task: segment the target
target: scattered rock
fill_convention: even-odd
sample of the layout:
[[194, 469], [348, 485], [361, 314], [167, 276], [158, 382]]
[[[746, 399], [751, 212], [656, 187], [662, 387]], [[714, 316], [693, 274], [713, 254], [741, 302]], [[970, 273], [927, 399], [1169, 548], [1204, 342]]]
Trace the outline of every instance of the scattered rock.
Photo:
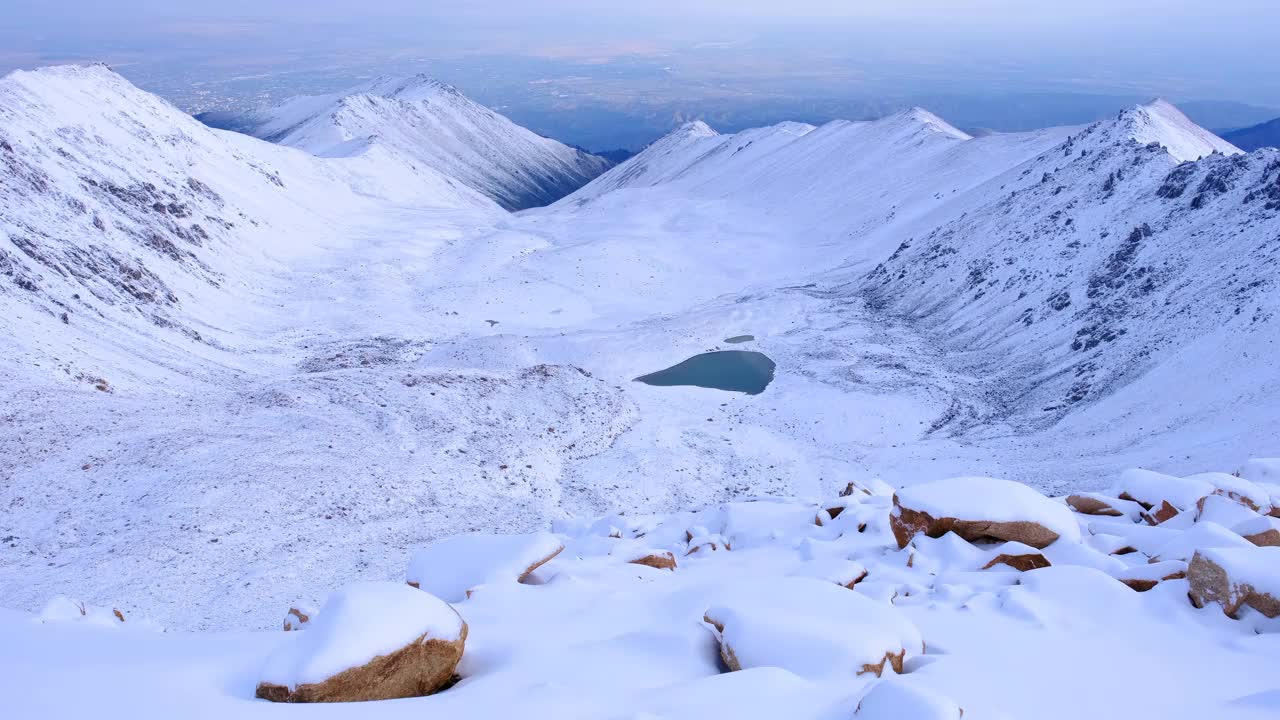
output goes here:
[[908, 487], [895, 494], [890, 518], [891, 528], [900, 548], [904, 548], [917, 533], [937, 538], [951, 531], [970, 542], [1001, 541], [1019, 542], [1041, 550], [1062, 536], [1075, 543], [1080, 540], [1079, 527], [1069, 509], [1023, 484], [990, 478], [965, 477], [939, 481]]
[[632, 564], [637, 564], [659, 569], [665, 569], [674, 570], [678, 567], [674, 554], [668, 551], [659, 551], [661, 552], [650, 553], [638, 558], [628, 561]]
[[1159, 525], [1175, 517], [1180, 513], [1179, 509], [1170, 504], [1167, 500], [1162, 500], [1159, 508], [1144, 513], [1144, 517], [1150, 525]]
[[449, 685], [464, 651], [468, 628], [459, 615], [444, 602], [424, 592], [412, 590], [398, 583], [358, 583], [332, 594], [310, 630], [279, 648], [268, 660], [255, 696], [275, 702], [351, 702], [393, 699], [429, 695]]
[[1130, 501], [1123, 501], [1116, 498], [1109, 498], [1103, 495], [1089, 493], [1091, 494], [1076, 494], [1066, 497], [1066, 503], [1076, 511], [1083, 514], [1113, 517], [1124, 517], [1126, 513], [1117, 508], [1123, 504], [1129, 504]]
[[1213, 484], [1203, 479], [1193, 477], [1181, 478], [1141, 469], [1131, 469], [1123, 472], [1117, 489], [1118, 498], [1139, 503], [1146, 510], [1161, 507], [1165, 502], [1180, 511], [1192, 510], [1201, 498], [1213, 493], [1216, 488]]
[[981, 569], [985, 570], [990, 569], [998, 565], [1004, 565], [1023, 572], [1052, 566], [1051, 562], [1042, 554], [1027, 546], [1016, 543], [1008, 543], [999, 548], [994, 556]]
[[1176, 533], [1170, 541], [1162, 545], [1153, 553], [1149, 554], [1151, 561], [1175, 560], [1190, 561], [1196, 551], [1207, 548], [1253, 548], [1251, 544], [1239, 535], [1216, 523], [1205, 521], [1194, 525], [1191, 529]]
[[459, 602], [466, 599], [467, 591], [486, 583], [523, 582], [537, 569], [562, 551], [564, 547], [555, 535], [546, 532], [521, 535], [500, 535], [477, 533], [440, 539], [416, 551], [411, 558], [405, 580], [412, 587], [419, 588], [448, 602]]
[[1190, 597], [1195, 607], [1203, 607], [1212, 602], [1219, 603], [1225, 615], [1236, 617], [1242, 607], [1248, 606], [1269, 618], [1280, 617], [1280, 547], [1249, 547], [1245, 548], [1213, 548], [1196, 552], [1187, 570], [1187, 576], [1190, 583]]
[[1234, 526], [1233, 531], [1240, 535], [1246, 540], [1257, 546], [1264, 547], [1280, 547], [1280, 519], [1267, 516], [1258, 516]]
[[315, 609], [310, 606], [304, 605], [298, 606], [290, 607], [283, 621], [282, 627], [284, 631], [294, 631], [306, 629], [318, 613]]
[[1179, 561], [1164, 561], [1155, 563], [1141, 564], [1129, 567], [1115, 574], [1116, 578], [1129, 587], [1139, 592], [1145, 592], [1153, 588], [1161, 582], [1170, 580], [1186, 578], [1187, 563]]
[[829, 676], [849, 678], [867, 674], [879, 676], [889, 669], [901, 674], [906, 659], [923, 653], [924, 643], [916, 627], [895, 607], [825, 581], [793, 576], [767, 583], [745, 584], [726, 592], [723, 602], [708, 609], [703, 619], [715, 628], [725, 666], [732, 671], [763, 667], [779, 667], [806, 678]]

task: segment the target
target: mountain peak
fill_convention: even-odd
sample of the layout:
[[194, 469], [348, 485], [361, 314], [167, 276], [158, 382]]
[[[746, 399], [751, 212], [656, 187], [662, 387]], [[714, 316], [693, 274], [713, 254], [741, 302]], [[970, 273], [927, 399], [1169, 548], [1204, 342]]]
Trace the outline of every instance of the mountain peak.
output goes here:
[[407, 76], [379, 78], [338, 94], [299, 97], [249, 118], [242, 125], [250, 135], [326, 157], [361, 155], [376, 146], [394, 158], [441, 173], [487, 196], [509, 211], [549, 204], [590, 181], [609, 168], [610, 162], [536, 134], [472, 100], [452, 86], [423, 74]]
[[695, 120], [684, 123], [675, 130], [669, 133], [668, 137], [689, 138], [716, 137], [719, 133], [702, 120]]
[[902, 125], [922, 129], [963, 140], [973, 139], [970, 135], [956, 128], [940, 117], [928, 110], [918, 106], [914, 106], [886, 117], [881, 122], [892, 125]]
[[1119, 133], [1143, 145], [1156, 143], [1165, 148], [1170, 155], [1180, 161], [1193, 161], [1217, 152], [1227, 155], [1242, 154], [1241, 150], [1196, 124], [1171, 103], [1163, 99], [1157, 99], [1147, 104], [1136, 106], [1121, 112], [1114, 123]]
[[460, 97], [464, 97], [455, 87], [424, 74], [419, 73], [411, 76], [391, 76], [378, 78], [357, 92], [386, 98], [411, 102], [423, 100], [442, 95]]

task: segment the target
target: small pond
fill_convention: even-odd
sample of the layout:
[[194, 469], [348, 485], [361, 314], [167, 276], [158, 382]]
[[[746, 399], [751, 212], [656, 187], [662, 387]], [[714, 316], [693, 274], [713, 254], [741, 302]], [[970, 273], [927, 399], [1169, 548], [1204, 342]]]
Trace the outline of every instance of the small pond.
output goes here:
[[776, 363], [760, 352], [731, 350], [710, 352], [697, 355], [669, 368], [636, 378], [636, 380], [653, 386], [694, 386], [756, 395], [762, 393], [773, 380]]
[[755, 341], [754, 335], [739, 335], [724, 339], [724, 343], [734, 344], [738, 344]]

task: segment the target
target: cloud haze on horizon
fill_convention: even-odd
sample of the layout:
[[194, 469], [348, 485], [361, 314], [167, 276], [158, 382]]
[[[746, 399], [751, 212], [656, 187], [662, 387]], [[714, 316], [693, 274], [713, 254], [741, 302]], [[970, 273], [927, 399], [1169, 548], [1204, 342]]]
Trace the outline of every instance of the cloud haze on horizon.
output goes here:
[[338, 47], [377, 48], [434, 59], [503, 55], [607, 62], [630, 56], [671, 57], [686, 63], [700, 62], [732, 83], [736, 73], [776, 73], [781, 79], [807, 67], [819, 72], [839, 65], [854, 84], [860, 77], [959, 92], [998, 90], [1159, 94], [1280, 106], [1280, 79], [1265, 69], [1280, 67], [1280, 47], [1273, 30], [1280, 26], [1280, 3], [1273, 0], [867, 0], [658, 0], [624, 4], [582, 0], [500, 0], [423, 2], [412, 0], [229, 0], [194, 3], [169, 0], [7, 0], [6, 29], [0, 28], [0, 69], [80, 57], [135, 62], [204, 49], [211, 65], [229, 57], [304, 56], [329, 42]]

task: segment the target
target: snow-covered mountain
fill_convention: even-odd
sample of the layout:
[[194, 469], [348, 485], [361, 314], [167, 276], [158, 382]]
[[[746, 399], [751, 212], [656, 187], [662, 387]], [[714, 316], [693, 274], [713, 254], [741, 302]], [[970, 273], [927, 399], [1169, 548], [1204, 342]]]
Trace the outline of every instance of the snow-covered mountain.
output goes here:
[[[1280, 428], [1274, 363], [1280, 160], [1271, 150], [1244, 156], [1159, 102], [1092, 126], [972, 137], [919, 108], [871, 122], [789, 123], [727, 135], [690, 123], [551, 206], [512, 215], [499, 206], [580, 169], [582, 160], [427, 81], [379, 85], [359, 95], [294, 101], [257, 127], [280, 144], [206, 127], [99, 66], [16, 73], [0, 82], [0, 505], [5, 510], [0, 596], [31, 610], [58, 592], [144, 612], [173, 627], [265, 627], [296, 597], [317, 599], [347, 580], [399, 573], [410, 545], [470, 530], [533, 531], [571, 515], [676, 511], [751, 496], [829, 496], [851, 480], [902, 485], [964, 473], [1002, 476], [1053, 491], [1102, 488], [1119, 468], [1143, 465], [1185, 474], [1267, 453]], [[754, 349], [777, 363], [773, 382], [758, 396], [630, 382], [707, 350]]]
[[322, 161], [296, 150], [280, 148], [232, 133], [210, 130], [153, 95], [140, 91], [103, 65], [58, 67], [10, 74], [0, 82], [0, 227], [0, 294], [7, 302], [6, 335], [34, 344], [59, 342], [60, 334], [34, 330], [40, 318], [59, 320], [74, 333], [85, 324], [106, 335], [135, 326], [177, 330], [196, 342], [218, 342], [228, 303], [284, 258], [307, 254], [333, 235], [328, 229], [335, 218], [368, 209], [372, 195], [436, 207], [467, 208], [496, 215], [498, 209], [480, 194], [427, 167], [413, 167], [382, 153], [349, 160]]
[[416, 164], [437, 170], [492, 198], [510, 211], [546, 205], [581, 187], [610, 167], [611, 162], [536, 134], [468, 98], [449, 85], [420, 75], [406, 78], [382, 78], [339, 94], [298, 97], [276, 108], [257, 112], [236, 121], [236, 125], [265, 140], [305, 150], [322, 157], [343, 157], [361, 154], [379, 146]]
[[869, 275], [867, 293], [875, 306], [903, 317], [943, 339], [945, 346], [976, 363], [998, 397], [998, 412], [1050, 425], [1082, 403], [1099, 401], [1160, 365], [1176, 363], [1183, 372], [1216, 379], [1218, 395], [1242, 412], [1267, 400], [1258, 391], [1277, 380], [1270, 371], [1241, 373], [1239, 358], [1265, 356], [1280, 336], [1274, 317], [1280, 306], [1274, 268], [1280, 256], [1280, 153], [1264, 150], [1249, 156], [1195, 126], [1171, 106], [1162, 102], [1124, 112], [1116, 119], [1095, 124], [1072, 136], [1060, 147], [1018, 167], [983, 190], [986, 202], [967, 209], [963, 216], [909, 238]]

